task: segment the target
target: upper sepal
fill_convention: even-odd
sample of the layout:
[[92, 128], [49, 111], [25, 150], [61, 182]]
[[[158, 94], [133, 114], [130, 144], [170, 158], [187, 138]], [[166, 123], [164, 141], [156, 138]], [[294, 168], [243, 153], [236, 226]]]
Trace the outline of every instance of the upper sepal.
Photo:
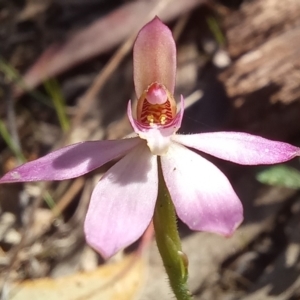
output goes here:
[[168, 27], [162, 23], [158, 17], [156, 17], [144, 26], [140, 31], [135, 42], [133, 50], [134, 83], [137, 97], [139, 98], [149, 85], [156, 82], [163, 84], [173, 95], [174, 91], [176, 72], [176, 46], [173, 38], [172, 33]]

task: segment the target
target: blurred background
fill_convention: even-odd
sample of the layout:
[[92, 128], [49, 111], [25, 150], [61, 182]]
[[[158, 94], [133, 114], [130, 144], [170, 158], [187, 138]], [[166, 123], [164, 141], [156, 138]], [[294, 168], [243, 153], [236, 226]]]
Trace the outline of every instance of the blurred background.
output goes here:
[[[157, 14], [171, 29], [177, 44], [178, 65], [175, 97], [178, 101], [181, 93], [185, 98], [187, 107], [181, 132], [189, 133], [225, 130], [242, 131], [300, 146], [300, 0], [218, 0], [7, 0], [0, 0], [0, 176], [22, 163], [40, 157], [59, 147], [80, 141], [121, 138], [132, 132], [126, 114], [128, 99], [136, 100], [132, 76], [132, 45], [139, 29]], [[86, 244], [82, 228], [92, 189], [109, 166], [105, 166], [83, 177], [63, 182], [47, 182], [0, 185], [0, 275], [1, 299], [31, 300], [128, 299], [173, 299], [159, 255], [151, 235], [146, 235], [135, 245], [106, 262]], [[211, 234], [191, 232], [179, 222], [184, 250], [190, 261], [189, 287], [197, 300], [300, 300], [300, 166], [298, 158], [284, 165], [258, 167], [240, 166], [209, 157], [228, 177], [244, 205], [245, 221], [232, 237], [228, 239]]]

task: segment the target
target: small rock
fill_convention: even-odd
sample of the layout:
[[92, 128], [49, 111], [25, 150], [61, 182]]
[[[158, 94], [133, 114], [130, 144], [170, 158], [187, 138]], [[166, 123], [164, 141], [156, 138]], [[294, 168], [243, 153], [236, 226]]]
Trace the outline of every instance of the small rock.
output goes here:
[[96, 269], [98, 264], [98, 256], [96, 252], [92, 249], [90, 247], [86, 246], [83, 251], [81, 258], [80, 264], [80, 268], [84, 271], [92, 271]]
[[21, 239], [21, 235], [16, 229], [12, 228], [10, 229], [9, 229], [6, 235], [5, 235], [3, 240], [5, 243], [15, 245], [20, 243]]

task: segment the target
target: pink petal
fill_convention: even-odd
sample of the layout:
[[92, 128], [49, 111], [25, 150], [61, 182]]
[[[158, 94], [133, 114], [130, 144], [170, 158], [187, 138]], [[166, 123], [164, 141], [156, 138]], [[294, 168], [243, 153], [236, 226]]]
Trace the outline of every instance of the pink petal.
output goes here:
[[281, 142], [273, 141], [257, 136], [245, 133], [235, 132], [217, 132], [213, 133], [207, 133], [187, 135], [176, 135], [173, 140], [184, 145], [207, 153], [222, 159], [245, 165], [270, 164], [284, 162], [300, 155], [300, 148]]
[[134, 81], [137, 97], [140, 97], [145, 89], [153, 82], [157, 82], [162, 84], [173, 94], [175, 85], [176, 67], [176, 46], [173, 38], [172, 33], [168, 27], [162, 23], [158, 17], [155, 17], [152, 21], [146, 24], [140, 31], [135, 42], [133, 51], [134, 75]]
[[1, 178], [0, 183], [6, 183], [32, 181], [51, 180], [63, 180], [77, 177], [87, 173], [97, 168], [114, 159], [124, 155], [133, 148], [137, 146], [142, 141], [138, 138], [132, 138], [130, 139], [103, 141], [96, 141], [84, 142], [68, 146], [50, 153], [36, 160], [24, 164], [14, 169], [6, 174]]
[[113, 255], [118, 251], [134, 242], [143, 234], [150, 222], [153, 216], [158, 190], [157, 158], [151, 154], [146, 145], [140, 145], [117, 163], [107, 172], [97, 185], [93, 192], [89, 208], [85, 222], [85, 229], [86, 239], [89, 244], [107, 258]]
[[193, 230], [213, 232], [227, 236], [232, 234], [237, 227], [243, 220], [243, 209], [239, 199], [234, 191], [225, 175], [216, 167], [211, 163], [194, 152], [174, 143], [171, 146], [166, 156], [161, 156], [163, 174], [177, 213], [180, 219], [188, 225]]
[[131, 105], [131, 101], [129, 101], [127, 109], [128, 118], [134, 130], [139, 136], [141, 139], [145, 139], [151, 151], [154, 155], [162, 155], [166, 153], [171, 142], [171, 139], [175, 132], [179, 129], [181, 125], [184, 112], [184, 99], [181, 95], [180, 111], [177, 114], [174, 119], [170, 124], [166, 125], [156, 126], [158, 127], [152, 126], [145, 126], [143, 125], [133, 118], [132, 113]]

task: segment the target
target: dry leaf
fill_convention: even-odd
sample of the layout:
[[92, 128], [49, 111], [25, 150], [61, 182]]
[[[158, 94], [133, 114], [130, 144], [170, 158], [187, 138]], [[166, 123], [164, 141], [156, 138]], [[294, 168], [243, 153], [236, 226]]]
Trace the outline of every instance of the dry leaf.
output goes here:
[[18, 16], [17, 19], [19, 21], [25, 21], [33, 19], [38, 15], [43, 13], [50, 5], [51, 4], [51, 0], [28, 0], [26, 1], [26, 5], [25, 7]]
[[[50, 45], [48, 49], [41, 55], [35, 63], [24, 76], [23, 81], [28, 89], [32, 89], [48, 78], [55, 76], [80, 63], [98, 55], [106, 52], [116, 46], [136, 30], [138, 30], [137, 25], [141, 23], [141, 26], [146, 23], [148, 19], [154, 17], [150, 14], [157, 5], [163, 2], [160, 0], [153, 1], [138, 1], [125, 4], [108, 15], [97, 20], [87, 27], [82, 29], [72, 36], [63, 44], [56, 44]], [[172, 0], [162, 10], [159, 16], [164, 22], [171, 20], [178, 16], [205, 2], [207, 0]], [[24, 92], [16, 86], [15, 95], [19, 96]]]
[[79, 273], [69, 276], [56, 279], [48, 278], [33, 280], [27, 280], [18, 284], [12, 284], [10, 288], [10, 295], [9, 299], [16, 300], [68, 300], [123, 300], [134, 299], [145, 280], [147, 260], [142, 256], [131, 255], [126, 257], [121, 261], [114, 263], [109, 263], [100, 267], [94, 271], [85, 273]]

